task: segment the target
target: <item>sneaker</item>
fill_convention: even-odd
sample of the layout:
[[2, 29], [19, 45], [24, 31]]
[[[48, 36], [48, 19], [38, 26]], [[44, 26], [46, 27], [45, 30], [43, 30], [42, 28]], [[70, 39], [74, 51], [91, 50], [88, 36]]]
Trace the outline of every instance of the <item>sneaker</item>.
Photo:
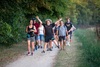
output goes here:
[[30, 54], [33, 55], [33, 52]]
[[50, 48], [48, 48], [47, 51], [50, 51]]
[[56, 47], [59, 49], [59, 46]]
[[41, 53], [45, 53], [44, 49]]
[[69, 47], [70, 45], [69, 41], [68, 43], [67, 43]]
[[42, 50], [42, 45], [41, 48]]
[[51, 47], [49, 50], [52, 51]]
[[30, 53], [29, 51], [27, 54], [28, 56], [32, 54]]
[[37, 44], [36, 46], [35, 44], [35, 50], [39, 49], [38, 48]]

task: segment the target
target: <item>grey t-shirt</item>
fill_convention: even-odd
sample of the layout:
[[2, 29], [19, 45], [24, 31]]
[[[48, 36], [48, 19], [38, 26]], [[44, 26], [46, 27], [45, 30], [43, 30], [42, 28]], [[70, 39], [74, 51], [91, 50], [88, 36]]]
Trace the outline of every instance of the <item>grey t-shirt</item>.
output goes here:
[[66, 26], [62, 25], [64, 26], [59, 26], [58, 29], [58, 35], [61, 36], [66, 36], [66, 32], [67, 30]]

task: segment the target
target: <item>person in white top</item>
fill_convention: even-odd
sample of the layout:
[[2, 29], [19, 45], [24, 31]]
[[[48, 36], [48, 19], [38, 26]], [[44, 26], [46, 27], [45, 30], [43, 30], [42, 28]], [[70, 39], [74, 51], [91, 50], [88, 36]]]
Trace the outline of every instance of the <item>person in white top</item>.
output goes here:
[[38, 35], [39, 43], [39, 47], [43, 48], [42, 47], [44, 39], [44, 27], [41, 22], [40, 25], [38, 29], [39, 34], [38, 32], [39, 37]]

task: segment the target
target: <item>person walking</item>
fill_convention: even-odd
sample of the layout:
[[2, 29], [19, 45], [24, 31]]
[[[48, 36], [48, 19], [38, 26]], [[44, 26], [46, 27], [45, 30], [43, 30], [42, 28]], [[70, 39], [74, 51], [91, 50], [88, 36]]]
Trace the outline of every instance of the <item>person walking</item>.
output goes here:
[[36, 16], [37, 19], [40, 23], [40, 25], [38, 29], [38, 36], [39, 42], [38, 40], [39, 48], [42, 48], [44, 39], [44, 34], [45, 32], [43, 24], [42, 26], [42, 21], [40, 20], [38, 16]]
[[[33, 26], [33, 22], [34, 21], [30, 20], [30, 24], [26, 27], [27, 39], [28, 47], [28, 51], [27, 55], [33, 55], [34, 47], [35, 37], [34, 32], [35, 34], [36, 30], [35, 26]], [[31, 48], [31, 46], [32, 46], [32, 47]]]
[[59, 43], [58, 38], [59, 40], [57, 32], [59, 26], [59, 22], [56, 24], [55, 25], [53, 28], [54, 33], [54, 37], [55, 41], [54, 39], [53, 41], [57, 48], [58, 47], [59, 49]]
[[33, 24], [36, 28], [37, 31], [35, 33], [35, 42], [36, 40], [35, 45], [35, 50], [37, 50], [39, 45], [39, 34], [38, 36], [39, 32], [38, 30], [41, 22], [40, 23], [35, 20], [39, 18], [38, 17], [37, 15], [36, 18], [31, 19], [33, 20]]
[[[45, 31], [44, 29], [45, 35], [44, 33], [45, 37], [45, 41], [44, 48], [42, 52], [42, 53], [46, 53], [45, 52], [47, 48], [47, 44], [48, 46], [48, 50], [51, 51], [52, 51], [52, 42], [54, 39], [54, 35], [53, 28], [57, 22], [58, 22], [62, 19], [60, 19], [54, 23], [53, 24], [51, 19], [46, 19], [46, 24], [44, 24], [44, 27]], [[42, 22], [40, 19], [38, 20], [41, 22]]]
[[66, 26], [65, 26], [63, 21], [60, 21], [60, 26], [58, 28], [57, 33], [59, 37], [60, 46], [60, 50], [64, 50], [65, 48], [65, 43], [66, 41], [65, 40], [67, 32], [67, 30]]
[[73, 26], [70, 20], [70, 18], [67, 18], [67, 23], [66, 21], [65, 25], [67, 28], [67, 33], [69, 34], [66, 35], [67, 41], [67, 45], [71, 46], [70, 45], [71, 39], [72, 34]]

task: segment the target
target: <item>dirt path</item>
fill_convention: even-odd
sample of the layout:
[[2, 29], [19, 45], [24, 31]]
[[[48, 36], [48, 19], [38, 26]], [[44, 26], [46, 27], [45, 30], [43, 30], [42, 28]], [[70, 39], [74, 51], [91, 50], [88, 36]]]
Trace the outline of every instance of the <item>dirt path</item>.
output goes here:
[[43, 50], [39, 49], [36, 51], [35, 51], [33, 56], [27, 56], [25, 55], [20, 58], [12, 63], [11, 63], [5, 67], [53, 67], [53, 63], [56, 61], [54, 61], [57, 54], [58, 50], [57, 48], [54, 48], [53, 51], [48, 51], [45, 53], [41, 53], [41, 51]]
[[[41, 53], [42, 50], [40, 49], [36, 51], [35, 51], [33, 56], [28, 56], [24, 55], [20, 58], [12, 63], [9, 64], [5, 67], [54, 67], [54, 66], [56, 63], [56, 66], [55, 67], [80, 67], [78, 65], [81, 63], [79, 59], [81, 58], [81, 52], [82, 54], [81, 49], [78, 48], [81, 46], [81, 43], [78, 42], [76, 38], [76, 37], [73, 36], [72, 42], [73, 41], [71, 44], [71, 46], [66, 46], [66, 50], [64, 51], [59, 51], [59, 54], [58, 51], [58, 49], [56, 48], [52, 49], [54, 50], [50, 52], [50, 51], [45, 52], [47, 53]], [[57, 54], [58, 53], [59, 56], [60, 55], [58, 58], [56, 58]], [[55, 59], [55, 57], [57, 60], [55, 64]]]

